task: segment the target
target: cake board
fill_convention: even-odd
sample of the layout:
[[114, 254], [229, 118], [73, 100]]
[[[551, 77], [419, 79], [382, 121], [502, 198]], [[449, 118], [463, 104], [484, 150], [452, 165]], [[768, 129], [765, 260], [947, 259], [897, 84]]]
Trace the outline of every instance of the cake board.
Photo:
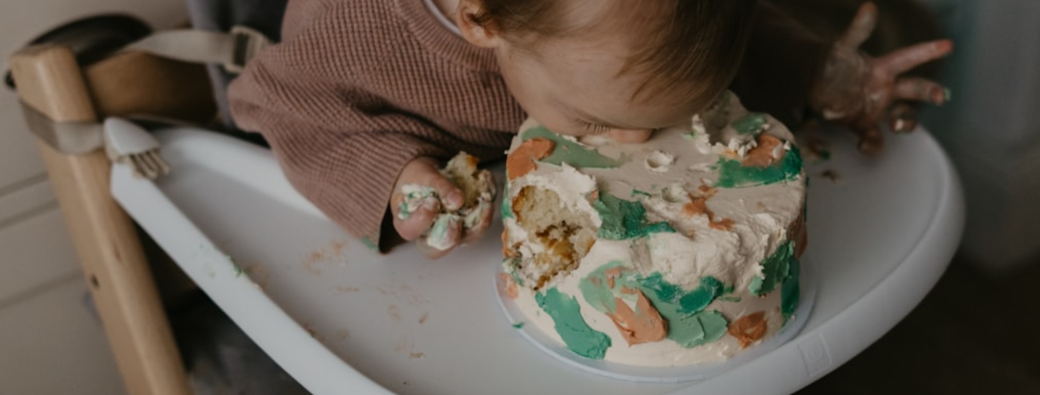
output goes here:
[[[885, 155], [871, 159], [857, 154], [852, 136], [842, 133], [832, 134], [832, 159], [809, 165], [809, 246], [802, 261], [814, 271], [816, 295], [813, 311], [796, 337], [759, 357], [703, 380], [677, 383], [642, 383], [595, 375], [564, 364], [531, 345], [503, 315], [492, 283], [501, 261], [497, 222], [481, 242], [463, 247], [441, 261], [426, 261], [411, 244], [380, 256], [340, 230], [291, 188], [270, 151], [211, 132], [189, 128], [173, 128], [159, 132], [163, 155], [175, 169], [171, 175], [156, 182], [134, 179], [126, 167], [113, 166], [113, 195], [194, 281], [266, 352], [309, 391], [316, 394], [464, 394], [596, 393], [601, 394], [789, 394], [830, 372], [877, 340], [920, 302], [944, 271], [958, 244], [963, 225], [963, 195], [952, 165], [934, 139], [925, 132], [890, 137]], [[819, 177], [827, 170], [835, 179]]]

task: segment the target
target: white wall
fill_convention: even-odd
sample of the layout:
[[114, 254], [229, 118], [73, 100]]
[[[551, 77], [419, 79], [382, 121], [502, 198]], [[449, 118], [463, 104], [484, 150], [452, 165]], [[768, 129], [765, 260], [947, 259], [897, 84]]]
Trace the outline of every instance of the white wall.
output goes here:
[[[25, 128], [16, 95], [5, 88], [0, 88], [0, 394], [116, 394], [124, 392], [100, 324], [91, 310], [87, 290], [62, 220], [55, 203], [32, 137]], [[182, 0], [4, 0], [0, 6], [0, 55], [4, 59], [38, 34], [63, 22], [98, 13], [119, 12], [141, 16], [154, 26], [168, 27], [186, 22], [186, 8]]]

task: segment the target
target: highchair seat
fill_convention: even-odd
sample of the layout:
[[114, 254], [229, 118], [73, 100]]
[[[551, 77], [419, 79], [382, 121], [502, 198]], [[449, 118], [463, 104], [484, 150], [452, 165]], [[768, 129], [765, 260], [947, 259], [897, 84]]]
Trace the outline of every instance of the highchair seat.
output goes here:
[[[316, 394], [467, 393], [526, 394], [567, 392], [606, 394], [710, 394], [717, 393], [790, 394], [840, 366], [882, 336], [919, 303], [943, 273], [957, 247], [963, 226], [964, 207], [960, 183], [950, 162], [932, 136], [922, 129], [905, 137], [894, 137], [879, 159], [861, 157], [850, 133], [832, 133], [832, 158], [810, 164], [808, 223], [810, 242], [802, 263], [816, 283], [815, 305], [803, 329], [792, 340], [752, 359], [679, 382], [646, 384], [589, 374], [559, 362], [530, 344], [504, 316], [496, 298], [495, 275], [502, 259], [498, 239], [490, 236], [439, 261], [426, 261], [411, 244], [381, 256], [335, 226], [289, 185], [269, 150], [200, 129], [173, 128], [158, 132], [164, 156], [174, 169], [172, 175], [154, 182], [133, 178], [124, 166], [113, 166], [113, 196], [183, 269], [252, 339], [308, 390]], [[498, 221], [489, 234], [502, 230]]]

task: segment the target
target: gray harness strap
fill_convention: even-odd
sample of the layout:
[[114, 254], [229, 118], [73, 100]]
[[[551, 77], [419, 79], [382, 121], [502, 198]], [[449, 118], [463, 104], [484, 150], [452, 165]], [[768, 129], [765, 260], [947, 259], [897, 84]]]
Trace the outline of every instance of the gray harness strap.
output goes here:
[[96, 122], [55, 122], [46, 115], [40, 112], [25, 102], [20, 102], [24, 117], [30, 131], [43, 141], [56, 150], [65, 154], [80, 155], [92, 152], [104, 146], [103, 135], [103, 128], [101, 124]]

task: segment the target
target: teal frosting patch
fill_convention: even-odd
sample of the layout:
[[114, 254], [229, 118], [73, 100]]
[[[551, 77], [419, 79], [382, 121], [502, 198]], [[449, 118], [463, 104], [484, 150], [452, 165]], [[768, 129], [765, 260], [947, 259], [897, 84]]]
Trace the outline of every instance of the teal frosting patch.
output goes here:
[[[728, 327], [728, 321], [717, 311], [714, 310], [710, 311], [705, 311], [687, 316], [679, 317], [677, 321], [673, 321], [669, 319], [670, 324], [668, 337], [675, 341], [682, 346], [686, 348], [691, 348], [716, 341], [724, 336]], [[672, 326], [678, 327], [673, 331]], [[679, 322], [679, 325], [675, 325], [674, 322]]]
[[616, 302], [615, 297], [620, 296], [617, 290], [617, 282], [614, 288], [610, 287], [604, 271], [612, 266], [608, 265], [598, 269], [584, 278], [579, 283], [579, 289], [586, 301], [592, 307], [601, 312], [612, 314], [617, 312]]
[[760, 276], [754, 276], [751, 281], [749, 285], [749, 291], [753, 294], [760, 296], [763, 283], [763, 278]]
[[784, 181], [791, 181], [797, 179], [802, 171], [803, 163], [798, 147], [792, 146], [785, 156], [783, 160], [769, 167], [745, 166], [738, 160], [721, 157], [715, 167], [719, 170], [719, 179], [714, 186], [720, 188], [740, 188], [767, 185]]
[[649, 193], [641, 190], [635, 189], [633, 187], [631, 194], [632, 197], [634, 198], [638, 196], [652, 197], [652, 194]]
[[799, 302], [800, 296], [800, 262], [796, 259], [792, 258], [790, 261], [790, 267], [788, 274], [785, 278], [781, 287], [781, 311], [786, 322], [795, 311]]
[[732, 123], [732, 127], [740, 134], [756, 134], [762, 130], [768, 122], [766, 115], [762, 113], [751, 113]]
[[524, 282], [523, 278], [519, 275], [519, 266], [521, 262], [521, 258], [507, 258], [503, 261], [505, 262], [506, 270], [511, 276], [516, 284], [519, 286], [524, 286]]
[[362, 236], [361, 241], [365, 246], [374, 251], [379, 252], [378, 243], [378, 239], [374, 240], [372, 238], [368, 237], [363, 237]]
[[559, 165], [565, 163], [578, 168], [614, 168], [620, 166], [621, 161], [610, 158], [599, 153], [595, 150], [584, 146], [573, 141], [566, 139], [542, 126], [538, 126], [526, 130], [523, 134], [523, 140], [525, 141], [536, 138], [542, 138], [550, 140], [554, 142], [555, 146], [552, 153], [548, 156], [540, 160], [541, 162]]
[[579, 286], [583, 296], [590, 305], [604, 313], [616, 313], [616, 298], [628, 299], [635, 298], [632, 294], [621, 292], [625, 288], [640, 290], [657, 310], [660, 315], [669, 322], [667, 337], [686, 348], [690, 348], [718, 340], [725, 334], [729, 322], [717, 311], [703, 311], [707, 306], [724, 292], [726, 286], [720, 281], [711, 277], [701, 278], [701, 284], [696, 288], [687, 292], [677, 285], [667, 282], [659, 272], [645, 277], [631, 270], [626, 271], [620, 276], [615, 278], [612, 288], [607, 280], [606, 272], [611, 269], [625, 266], [622, 261], [613, 261], [594, 271], [580, 281]]
[[791, 262], [794, 261], [793, 243], [790, 241], [786, 241], [778, 247], [775, 252], [760, 263], [763, 269], [763, 276], [757, 276], [752, 279], [749, 289], [754, 294], [761, 296], [773, 291], [779, 284], [787, 278], [790, 272]]
[[554, 321], [554, 327], [568, 348], [579, 355], [592, 359], [602, 359], [611, 344], [609, 336], [593, 329], [585, 322], [580, 313], [580, 307], [575, 297], [560, 293], [556, 287], [551, 287], [543, 294], [538, 292], [535, 296], [538, 304]]
[[598, 237], [610, 240], [623, 240], [645, 236], [651, 233], [664, 232], [674, 233], [675, 229], [665, 222], [646, 223], [646, 210], [640, 202], [627, 201], [608, 194], [601, 194], [597, 201], [593, 202], [593, 206], [601, 216], [602, 224], [598, 232]]
[[716, 298], [722, 294], [724, 289], [722, 282], [712, 277], [703, 277], [699, 287], [687, 292], [677, 285], [667, 282], [660, 273], [656, 272], [640, 281], [641, 287], [652, 301], [663, 303], [675, 307], [677, 313], [686, 314], [696, 313], [702, 310]]
[[502, 195], [503, 197], [501, 205], [501, 216], [503, 219], [508, 218], [514, 218], [513, 212], [511, 206], [511, 200], [509, 197], [509, 182], [504, 183]]

